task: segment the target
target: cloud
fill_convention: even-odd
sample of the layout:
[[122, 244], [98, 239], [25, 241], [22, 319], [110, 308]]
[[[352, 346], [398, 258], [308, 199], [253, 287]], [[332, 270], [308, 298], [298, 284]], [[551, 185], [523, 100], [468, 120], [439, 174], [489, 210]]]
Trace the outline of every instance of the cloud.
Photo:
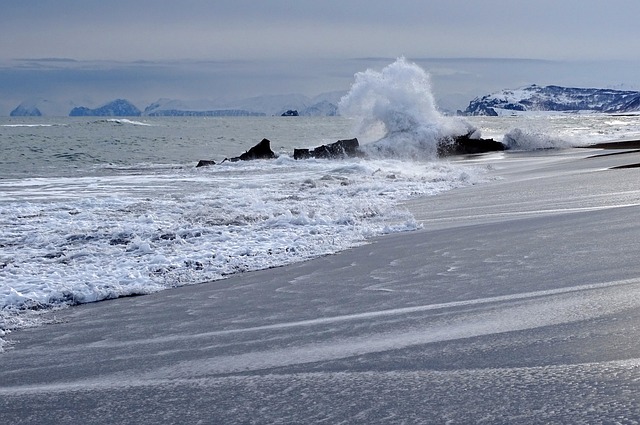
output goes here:
[[594, 0], [538, 0], [534, 2], [493, 0], [472, 3], [467, 0], [397, 0], [392, 3], [380, 0], [301, 2], [282, 0], [215, 2], [200, 0], [169, 1], [161, 0], [82, 2], [75, 0], [46, 0], [39, 2], [7, 2], [0, 18], [0, 54], [3, 59], [26, 57], [65, 57], [87, 60], [247, 59], [342, 58], [370, 56], [451, 57], [494, 57], [556, 59], [614, 59], [640, 55], [635, 47], [638, 33], [636, 19], [640, 12], [640, 2], [629, 0], [611, 0], [605, 3]]

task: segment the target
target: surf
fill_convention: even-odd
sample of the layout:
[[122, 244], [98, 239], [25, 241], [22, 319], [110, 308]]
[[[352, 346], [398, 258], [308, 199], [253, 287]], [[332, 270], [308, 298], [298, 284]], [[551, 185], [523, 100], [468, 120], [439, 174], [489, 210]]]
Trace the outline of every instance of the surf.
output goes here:
[[354, 120], [357, 134], [361, 136], [365, 142], [362, 147], [369, 156], [379, 158], [395, 158], [419, 160], [436, 160], [438, 151], [438, 143], [447, 139], [469, 134], [479, 137], [479, 131], [461, 118], [444, 116], [438, 109], [432, 90], [429, 74], [419, 66], [402, 57], [379, 71], [370, 69], [354, 74], [355, 81], [346, 95], [340, 100], [338, 108], [341, 115]]

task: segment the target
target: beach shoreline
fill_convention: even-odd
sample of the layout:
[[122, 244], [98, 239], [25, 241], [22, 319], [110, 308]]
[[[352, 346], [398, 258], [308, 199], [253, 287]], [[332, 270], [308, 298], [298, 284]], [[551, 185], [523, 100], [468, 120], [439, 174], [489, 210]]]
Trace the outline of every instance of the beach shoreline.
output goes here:
[[[640, 328], [640, 270], [635, 266], [640, 230], [630, 218], [640, 213], [640, 192], [634, 170], [618, 168], [640, 162], [640, 152], [594, 156], [580, 148], [557, 152], [484, 154], [466, 160], [490, 166], [497, 180], [405, 202], [423, 229], [375, 238], [365, 245], [293, 265], [230, 276], [223, 280], [177, 288], [148, 295], [79, 306], [52, 313], [59, 323], [13, 332], [14, 345], [0, 356], [0, 418], [9, 423], [31, 423], [46, 417], [56, 423], [69, 419], [86, 423], [138, 422], [279, 423], [311, 422], [388, 423], [407, 421], [418, 423], [466, 423], [474, 421], [536, 423], [638, 418], [640, 408], [636, 396], [640, 374]], [[592, 145], [597, 150], [640, 149], [640, 141]]]

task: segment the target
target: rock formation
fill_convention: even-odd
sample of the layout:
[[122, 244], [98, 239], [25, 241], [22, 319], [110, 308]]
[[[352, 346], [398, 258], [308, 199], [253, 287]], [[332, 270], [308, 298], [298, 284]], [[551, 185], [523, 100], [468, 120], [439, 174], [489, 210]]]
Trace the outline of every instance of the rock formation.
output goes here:
[[443, 157], [455, 155], [461, 155], [476, 154], [497, 151], [504, 151], [507, 147], [502, 143], [492, 139], [472, 138], [471, 134], [467, 134], [443, 140], [439, 143], [437, 148], [438, 156]]
[[267, 138], [260, 140], [260, 142], [238, 157], [228, 159], [233, 162], [242, 160], [243, 161], [249, 160], [264, 159], [273, 159], [278, 156], [271, 150], [270, 146], [270, 142]]
[[[270, 142], [267, 138], [263, 139], [257, 144], [244, 153], [237, 157], [230, 158], [226, 158], [220, 163], [227, 161], [235, 162], [240, 161], [244, 161], [260, 159], [272, 159], [277, 158], [277, 155], [271, 150], [270, 146]], [[195, 167], [201, 167], [214, 165], [217, 163], [212, 160], [200, 160]]]
[[294, 149], [294, 159], [320, 158], [323, 159], [334, 159], [339, 158], [360, 156], [362, 154], [359, 149], [359, 143], [356, 137], [352, 139], [338, 140], [337, 142], [326, 145], [322, 145], [314, 149]]
[[[444, 139], [438, 145], [438, 155], [442, 157], [457, 155], [475, 154], [496, 151], [502, 151], [506, 149], [505, 145], [492, 139], [471, 138], [471, 133], [465, 135]], [[333, 143], [319, 146], [313, 149], [294, 149], [294, 159], [299, 160], [312, 158], [323, 159], [338, 159], [365, 156], [360, 147], [357, 138], [340, 140]], [[273, 159], [278, 157], [271, 149], [269, 139], [264, 139], [244, 153], [237, 157], [225, 158], [222, 162], [229, 161], [233, 162], [260, 159]], [[195, 167], [215, 165], [215, 160], [200, 160]]]

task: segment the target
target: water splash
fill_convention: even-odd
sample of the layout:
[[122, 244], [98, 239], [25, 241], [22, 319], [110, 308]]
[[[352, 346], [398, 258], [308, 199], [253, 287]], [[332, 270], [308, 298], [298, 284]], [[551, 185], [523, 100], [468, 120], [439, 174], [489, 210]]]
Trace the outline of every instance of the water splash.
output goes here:
[[357, 123], [357, 134], [362, 135], [366, 138], [374, 137], [374, 142], [364, 144], [363, 148], [370, 156], [398, 157], [416, 159], [434, 159], [437, 155], [437, 143], [450, 137], [470, 133], [475, 131], [470, 125], [459, 119], [444, 116], [438, 111], [432, 91], [428, 73], [416, 64], [408, 62], [405, 58], [400, 58], [380, 71], [368, 70], [355, 74], [355, 81], [348, 94], [340, 100], [339, 109], [341, 115], [355, 119]]
[[548, 149], [566, 149], [574, 146], [575, 144], [568, 140], [554, 136], [548, 133], [531, 129], [514, 128], [504, 135], [503, 142], [508, 149], [530, 151]]

